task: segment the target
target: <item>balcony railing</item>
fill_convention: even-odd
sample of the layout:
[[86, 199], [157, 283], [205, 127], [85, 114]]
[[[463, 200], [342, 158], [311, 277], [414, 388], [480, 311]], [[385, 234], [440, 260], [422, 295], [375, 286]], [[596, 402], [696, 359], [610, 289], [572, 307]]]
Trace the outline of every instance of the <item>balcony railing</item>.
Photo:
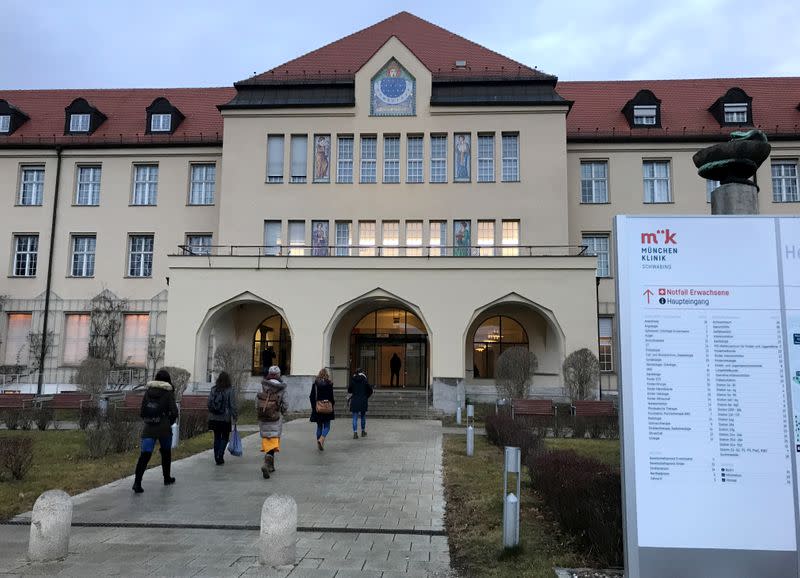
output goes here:
[[382, 245], [360, 246], [356, 245], [340, 246], [279, 245], [273, 246], [243, 245], [214, 245], [208, 246], [178, 245], [179, 252], [172, 256], [211, 257], [422, 257], [426, 258], [435, 257], [556, 257], [589, 256], [586, 245], [494, 245], [460, 246], [414, 245], [416, 246]]

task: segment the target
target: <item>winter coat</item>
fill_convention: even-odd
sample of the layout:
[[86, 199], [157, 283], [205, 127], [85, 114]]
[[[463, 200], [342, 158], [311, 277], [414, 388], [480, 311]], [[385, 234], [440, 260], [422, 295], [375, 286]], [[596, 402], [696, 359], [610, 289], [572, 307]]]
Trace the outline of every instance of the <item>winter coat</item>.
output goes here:
[[286, 384], [280, 380], [274, 379], [265, 379], [262, 380], [262, 392], [257, 393], [255, 402], [257, 411], [261, 401], [267, 399], [267, 393], [273, 394], [279, 394], [280, 398], [279, 402], [280, 412], [279, 420], [271, 422], [259, 421], [259, 431], [262, 438], [273, 437], [280, 437], [282, 433], [283, 415], [286, 411], [286, 407], [284, 399]]
[[[238, 414], [234, 391], [232, 387], [221, 389], [224, 399], [223, 406], [225, 411], [221, 414], [216, 414], [209, 412], [208, 420], [212, 421], [229, 422], [238, 420]], [[215, 385], [209, 394], [209, 403], [212, 398], [217, 388]]]
[[348, 393], [352, 395], [350, 403], [350, 411], [353, 413], [368, 412], [368, 399], [372, 394], [373, 390], [372, 386], [368, 383], [365, 373], [359, 373], [352, 376], [348, 388]]
[[311, 406], [311, 413], [310, 422], [321, 422], [335, 420], [335, 411], [329, 414], [317, 414], [316, 409], [316, 404], [317, 400], [330, 400], [335, 409], [335, 402], [333, 388], [333, 383], [329, 380], [325, 380], [317, 379], [312, 386], [309, 397]]
[[[175, 423], [178, 417], [178, 410], [174, 395], [173, 386], [167, 382], [161, 381], [149, 381], [145, 393], [142, 399], [142, 403], [140, 411], [140, 417], [144, 418], [144, 407], [149, 401], [154, 400], [164, 404], [166, 408], [166, 412], [161, 417], [159, 423], [155, 424], [145, 423], [142, 433], [142, 438], [162, 438], [171, 434], [171, 425]], [[166, 400], [162, 400], [165, 396]]]

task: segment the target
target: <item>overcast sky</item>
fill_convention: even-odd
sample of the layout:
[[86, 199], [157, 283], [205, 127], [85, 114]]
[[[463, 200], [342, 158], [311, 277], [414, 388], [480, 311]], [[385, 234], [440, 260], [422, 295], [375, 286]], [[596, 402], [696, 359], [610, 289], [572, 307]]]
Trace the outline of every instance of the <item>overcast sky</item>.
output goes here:
[[664, 0], [577, 1], [551, 0], [478, 1], [410, 0], [403, 2], [384, 0], [333, 1], [241, 0], [82, 0], [78, 3], [61, 0], [2, 0], [4, 32], [0, 37], [0, 89], [223, 86], [264, 71], [403, 10], [408, 11], [525, 64], [569, 80], [696, 78], [744, 76], [800, 76], [800, 12], [798, 0]]

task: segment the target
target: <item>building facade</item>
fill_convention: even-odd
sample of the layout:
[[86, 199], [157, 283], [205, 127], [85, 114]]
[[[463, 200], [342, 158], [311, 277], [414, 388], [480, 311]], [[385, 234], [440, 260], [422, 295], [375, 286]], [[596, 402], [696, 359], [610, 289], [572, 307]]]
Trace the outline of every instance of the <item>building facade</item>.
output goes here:
[[800, 154], [800, 78], [566, 83], [502, 56], [407, 13], [402, 13], [230, 88], [57, 91], [0, 91], [0, 216], [9, 250], [0, 254], [0, 267], [5, 267], [0, 353], [7, 386], [19, 388], [39, 377], [51, 387], [73, 383], [76, 367], [89, 355], [114, 361], [114, 381], [132, 383], [162, 363], [188, 368], [201, 386], [212, 380], [215, 354], [223, 344], [244, 346], [253, 383], [266, 365], [277, 364], [289, 375], [298, 405], [306, 396], [309, 377], [328, 366], [339, 386], [360, 366], [377, 386], [428, 389], [434, 407], [450, 412], [463, 397], [494, 397], [494, 363], [504, 349], [527, 346], [539, 358], [534, 394], [562, 395], [561, 363], [570, 352], [587, 346], [600, 357], [602, 394], [616, 391], [614, 273], [610, 224], [614, 214], [708, 214], [710, 185], [698, 177], [690, 155], [742, 127], [761, 127], [773, 142], [772, 158], [757, 173], [762, 213], [792, 214], [799, 199], [797, 165]]

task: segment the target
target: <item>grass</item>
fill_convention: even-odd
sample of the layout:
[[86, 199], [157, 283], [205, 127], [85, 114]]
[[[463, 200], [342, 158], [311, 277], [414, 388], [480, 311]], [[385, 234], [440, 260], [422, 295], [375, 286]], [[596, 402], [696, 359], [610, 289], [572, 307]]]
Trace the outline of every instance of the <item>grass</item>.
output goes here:
[[[503, 455], [501, 450], [489, 444], [484, 436], [476, 436], [474, 457], [466, 457], [464, 436], [444, 436], [444, 475], [446, 499], [446, 522], [449, 538], [452, 564], [466, 577], [511, 577], [554, 578], [553, 566], [582, 567], [591, 565], [591, 561], [575, 550], [569, 539], [561, 533], [544, 508], [541, 500], [531, 488], [527, 472], [523, 473], [521, 483], [520, 546], [515, 552], [505, 552], [502, 548], [502, 487]], [[581, 440], [573, 440], [580, 445]]]
[[548, 449], [557, 450], [573, 450], [578, 453], [586, 456], [594, 458], [607, 464], [618, 467], [620, 466], [620, 440], [592, 439], [556, 438], [546, 438], [545, 445]]
[[[80, 430], [60, 431], [49, 430], [43, 432], [35, 430], [27, 432], [17, 431], [0, 431], [0, 444], [11, 437], [29, 435], [34, 438], [34, 456], [33, 465], [24, 479], [19, 481], [4, 478], [0, 485], [0, 521], [31, 509], [35, 501], [42, 492], [52, 489], [61, 489], [73, 495], [132, 474], [139, 454], [138, 449], [118, 454], [109, 454], [103, 458], [94, 460], [89, 458], [85, 446], [85, 432]], [[173, 461], [212, 448], [211, 433], [206, 433], [187, 440], [181, 440], [177, 449], [173, 451]], [[150, 467], [160, 467], [160, 454], [156, 450], [150, 462]]]

